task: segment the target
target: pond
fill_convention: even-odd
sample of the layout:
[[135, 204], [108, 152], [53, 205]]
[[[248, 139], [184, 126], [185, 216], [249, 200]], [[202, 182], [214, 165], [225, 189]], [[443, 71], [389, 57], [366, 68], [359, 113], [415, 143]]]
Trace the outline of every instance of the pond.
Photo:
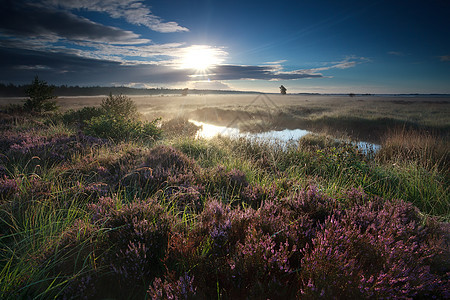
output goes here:
[[[194, 120], [189, 120], [191, 123], [202, 128], [197, 131], [196, 137], [208, 139], [219, 135], [240, 138], [242, 137], [252, 139], [285, 143], [295, 141], [312, 132], [304, 129], [294, 129], [274, 130], [263, 132], [254, 133], [242, 132], [237, 128], [215, 125]], [[355, 145], [365, 153], [378, 151], [381, 147], [380, 145], [362, 141], [354, 142]]]

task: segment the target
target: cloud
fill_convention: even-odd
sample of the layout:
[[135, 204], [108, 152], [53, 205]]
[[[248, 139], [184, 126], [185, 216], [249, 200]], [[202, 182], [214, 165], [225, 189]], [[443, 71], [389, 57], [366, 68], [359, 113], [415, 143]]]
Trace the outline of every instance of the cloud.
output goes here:
[[[141, 38], [137, 33], [97, 23], [83, 17], [77, 16], [77, 12], [83, 10], [108, 13], [112, 18], [123, 18], [131, 23], [148, 27], [161, 32], [187, 31], [174, 22], [165, 22], [152, 14], [149, 8], [140, 0], [72, 0], [68, 1], [58, 0], [5, 0], [0, 15], [0, 81], [22, 83], [39, 74], [46, 80], [55, 84], [72, 84], [85, 85], [100, 84], [109, 85], [113, 83], [127, 84], [131, 82], [138, 85], [165, 84], [188, 82], [199, 85], [215, 86], [220, 89], [230, 88], [221, 82], [227, 80], [292, 80], [330, 77], [321, 73], [333, 69], [347, 69], [370, 60], [363, 57], [349, 56], [339, 61], [324, 63], [318, 68], [286, 70], [283, 65], [285, 60], [272, 61], [259, 66], [222, 64], [228, 54], [223, 47], [177, 43], [155, 44], [150, 40]], [[201, 50], [213, 57], [215, 65], [202, 74], [195, 70], [179, 67], [186, 55], [195, 50]], [[209, 81], [198, 81], [207, 78]]]
[[48, 81], [54, 84], [103, 85], [109, 85], [113, 83], [127, 83], [131, 82], [148, 84], [157, 83], [166, 83], [188, 81], [190, 80], [190, 73], [186, 70], [179, 70], [165, 66], [143, 64], [129, 65], [125, 65], [115, 61], [95, 59], [77, 56], [77, 55], [55, 52], [50, 55], [46, 52], [42, 51], [0, 48], [0, 82], [10, 82], [25, 83], [32, 79], [36, 74]]
[[189, 31], [189, 29], [181, 26], [175, 22], [166, 22], [161, 18], [153, 14], [148, 6], [141, 0], [74, 0], [70, 1], [66, 0], [43, 0], [44, 4], [54, 7], [63, 8], [71, 10], [78, 10], [82, 9], [90, 11], [101, 12], [107, 13], [109, 15], [113, 18], [120, 18], [124, 19], [131, 24], [145, 26], [154, 31], [164, 33]]
[[335, 69], [346, 69], [354, 67], [359, 64], [365, 63], [370, 61], [370, 59], [363, 57], [349, 56], [344, 59], [340, 61], [325, 63], [325, 66], [321, 67], [314, 68], [308, 69], [301, 69], [290, 71], [284, 71], [277, 66], [277, 69], [275, 70], [276, 76], [270, 80], [291, 79], [314, 78], [329, 78], [332, 76], [325, 76], [320, 72]]
[[270, 80], [291, 80], [313, 78], [321, 78], [328, 77], [319, 72], [334, 69], [345, 69], [350, 68], [362, 63], [369, 62], [370, 60], [364, 57], [349, 56], [340, 61], [328, 63], [328, 65], [323, 67], [308, 69], [300, 69], [289, 71], [284, 71], [281, 65], [277, 64], [272, 65], [256, 66], [234, 65], [221, 65], [217, 66], [211, 70], [212, 74], [208, 77], [215, 80], [237, 80], [241, 79]]
[[316, 72], [328, 70], [333, 69], [346, 69], [354, 67], [359, 64], [360, 64], [372, 61], [371, 60], [367, 58], [363, 57], [351, 56], [347, 56], [346, 58], [340, 61], [328, 63], [325, 63], [326, 66], [322, 67], [314, 68], [306, 70], [304, 71], [312, 72]]
[[[190, 48], [182, 43], [153, 44], [151, 40], [144, 39], [133, 32], [110, 26], [106, 26], [76, 15], [69, 11], [66, 6], [70, 6], [71, 9], [110, 10], [115, 7], [119, 7], [118, 12], [138, 8], [142, 13], [143, 4], [138, 1], [121, 0], [109, 1], [86, 1], [80, 0], [64, 1], [48, 0], [43, 7], [44, 0], [31, 2], [16, 0], [6, 0], [5, 4], [0, 11], [0, 47], [71, 54], [91, 59], [108, 60], [118, 62], [127, 65], [152, 64], [159, 65], [176, 65]], [[228, 54], [221, 48], [205, 46], [219, 57], [224, 57]], [[158, 26], [167, 26], [160, 22]]]
[[59, 39], [65, 39], [73, 41], [79, 40], [101, 42], [128, 44], [135, 44], [149, 42], [149, 40], [144, 39], [140, 39], [138, 35], [132, 32], [109, 26], [102, 25], [67, 12], [22, 3], [19, 1], [7, 1], [0, 12], [0, 34], [7, 37], [40, 38], [56, 41]]
[[404, 53], [403, 52], [395, 51], [389, 51], [388, 54], [396, 56], [404, 56]]
[[[170, 64], [181, 57], [187, 47], [182, 43], [153, 44], [150, 40], [142, 38], [133, 32], [110, 26], [106, 26], [76, 15], [68, 11], [60, 10], [64, 3], [76, 7], [102, 5], [106, 7], [107, 1], [79, 1], [75, 0], [63, 2], [49, 1], [45, 7], [38, 1], [32, 2], [7, 0], [0, 11], [0, 47], [39, 51], [44, 51], [49, 53], [70, 54], [90, 59], [106, 60], [118, 62], [128, 65], [145, 64]], [[118, 0], [108, 2], [113, 7], [127, 4], [131, 2]], [[36, 66], [40, 63], [34, 63], [29, 66]], [[37, 68], [24, 66], [23, 68]]]
[[[125, 84], [130, 82], [146, 84], [153, 84], [162, 83], [167, 84], [181, 82], [198, 81], [198, 77], [193, 77], [195, 71], [188, 69], [182, 69], [162, 64], [149, 64], [143, 63], [125, 64], [119, 61], [86, 57], [82, 57], [76, 54], [54, 51], [51, 55], [46, 51], [0, 47], [0, 82], [15, 82], [22, 83], [32, 78], [37, 74], [49, 82], [56, 84], [71, 84], [88, 85], [99, 84], [107, 85], [121, 82]], [[269, 66], [218, 65], [211, 69], [208, 78], [213, 82], [228, 80], [250, 79], [261, 80], [285, 80], [307, 78], [322, 77], [322, 74], [310, 74], [301, 71], [281, 73]]]
[[277, 61], [267, 62], [264, 64], [273, 65], [279, 65], [287, 61], [288, 60], [279, 60]]
[[[173, 63], [182, 52], [188, 47], [176, 44], [152, 45], [137, 47], [132, 45], [128, 46], [126, 54], [131, 55], [152, 57], [151, 61], [143, 61], [141, 56], [135, 59], [124, 58], [123, 48], [101, 44], [97, 53], [93, 51], [67, 51], [63, 49], [53, 48], [51, 53], [46, 49], [21, 49], [9, 47], [0, 47], [0, 82], [8, 82], [23, 83], [37, 74], [52, 84], [104, 85], [133, 83], [142, 85], [171, 84], [185, 82], [193, 82], [196, 88], [225, 89], [230, 87], [222, 85], [221, 81], [232, 80], [294, 80], [312, 78], [325, 78], [321, 71], [333, 69], [345, 69], [363, 62], [365, 58], [348, 57], [341, 61], [329, 63], [323, 67], [312, 69], [300, 69], [288, 71], [283, 70], [279, 65], [265, 65], [261, 66], [243, 65], [217, 65], [209, 69], [206, 73], [199, 77], [195, 70], [178, 68]], [[202, 82], [198, 83], [200, 78], [211, 81], [209, 83]]]
[[443, 56], [439, 56], [440, 60], [441, 61], [446, 62], [450, 61], [450, 55], [445, 55]]
[[323, 76], [320, 74], [308, 74], [304, 72], [279, 72], [277, 67], [267, 66], [257, 66], [235, 65], [219, 65], [212, 68], [209, 78], [216, 80], [243, 80], [247, 79], [254, 80], [275, 80], [284, 79], [286, 80], [308, 78], [321, 77]]

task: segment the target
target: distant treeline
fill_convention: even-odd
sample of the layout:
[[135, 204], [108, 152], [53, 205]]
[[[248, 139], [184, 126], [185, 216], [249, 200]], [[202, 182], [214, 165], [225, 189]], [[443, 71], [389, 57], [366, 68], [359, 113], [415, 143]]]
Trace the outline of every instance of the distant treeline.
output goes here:
[[[62, 86], [54, 86], [54, 94], [57, 96], [91, 96], [115, 94], [134, 95], [148, 95], [171, 94], [182, 94], [186, 92], [186, 89], [153, 88], [148, 88], [114, 87], [104, 87], [98, 86], [86, 87], [61, 85]], [[6, 84], [0, 83], [0, 97], [26, 97], [25, 91], [29, 85], [22, 85]], [[253, 92], [232, 91], [220, 90], [199, 90], [195, 89], [191, 90], [189, 89], [187, 94], [226, 94], [249, 93], [255, 93]]]

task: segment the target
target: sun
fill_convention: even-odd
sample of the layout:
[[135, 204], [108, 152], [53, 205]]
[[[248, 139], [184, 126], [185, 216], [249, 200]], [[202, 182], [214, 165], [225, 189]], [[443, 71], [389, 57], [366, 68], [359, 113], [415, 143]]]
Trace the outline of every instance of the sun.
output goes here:
[[188, 69], [193, 69], [199, 72], [202, 72], [214, 66], [219, 64], [223, 61], [222, 57], [224, 53], [219, 49], [213, 48], [209, 46], [201, 45], [195, 45], [187, 48], [182, 55], [181, 62], [181, 68]]

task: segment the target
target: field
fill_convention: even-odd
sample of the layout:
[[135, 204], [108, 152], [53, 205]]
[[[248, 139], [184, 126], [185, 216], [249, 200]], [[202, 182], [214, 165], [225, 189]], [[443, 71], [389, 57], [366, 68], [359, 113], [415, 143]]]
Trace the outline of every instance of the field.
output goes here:
[[[115, 101], [105, 102], [105, 97], [85, 97], [59, 98], [60, 111], [51, 113], [32, 113], [21, 110], [16, 99], [1, 99], [0, 128], [0, 298], [177, 299], [297, 299], [338, 298], [351, 299], [374, 298], [449, 298], [450, 250], [450, 184], [449, 161], [450, 99], [442, 97], [404, 97], [291, 95], [241, 95], [159, 96], [109, 97]], [[189, 119], [256, 132], [271, 129], [302, 128], [314, 132], [297, 141], [285, 144], [220, 136], [210, 139], [195, 139], [197, 128]], [[382, 145], [379, 151], [363, 152], [351, 143], [355, 140], [371, 141]]]
[[[335, 135], [345, 134], [354, 139], [376, 142], [380, 142], [384, 135], [393, 128], [418, 129], [424, 130], [448, 137], [450, 130], [450, 98], [433, 96], [408, 97], [382, 96], [344, 96], [301, 95], [243, 94], [241, 95], [189, 95], [185, 97], [177, 95], [169, 96], [131, 96], [141, 113], [149, 120], [160, 117], [166, 120], [177, 118], [189, 118], [224, 126], [230, 125], [239, 127], [239, 122], [235, 124], [234, 120], [243, 121], [254, 120], [254, 125], [247, 122], [243, 128], [248, 130], [287, 129], [301, 128], [321, 133], [325, 132]], [[99, 106], [104, 96], [96, 97], [63, 97], [58, 99], [61, 110], [78, 109], [87, 106]], [[0, 98], [0, 105], [5, 105], [11, 103], [21, 103], [19, 98]]]

